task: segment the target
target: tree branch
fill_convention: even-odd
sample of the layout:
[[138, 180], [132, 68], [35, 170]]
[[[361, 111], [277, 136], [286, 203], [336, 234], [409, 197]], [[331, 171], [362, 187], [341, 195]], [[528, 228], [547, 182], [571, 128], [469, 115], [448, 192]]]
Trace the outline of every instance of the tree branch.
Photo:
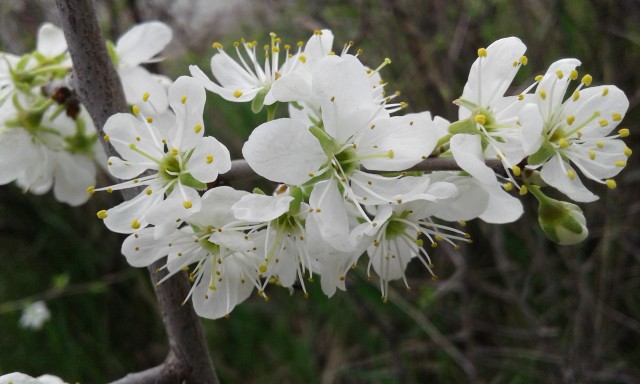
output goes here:
[[[128, 111], [121, 83], [109, 57], [91, 0], [55, 0], [61, 16], [61, 22], [74, 66], [72, 81], [80, 101], [88, 110], [100, 135], [104, 136], [103, 127], [108, 118], [115, 113]], [[166, 275], [166, 271], [156, 272], [164, 263], [160, 260], [149, 267], [170, 346], [170, 350], [166, 359], [161, 365], [142, 372], [128, 375], [116, 383], [122, 384], [139, 383], [169, 383], [180, 382], [219, 383], [211, 360], [201, 324], [192, 306], [182, 304], [190, 289], [190, 284], [185, 274], [179, 274], [161, 284], [157, 283]], [[123, 191], [123, 196], [127, 201], [139, 192], [131, 189]], [[112, 155], [116, 152], [107, 142], [103, 142], [106, 153]]]

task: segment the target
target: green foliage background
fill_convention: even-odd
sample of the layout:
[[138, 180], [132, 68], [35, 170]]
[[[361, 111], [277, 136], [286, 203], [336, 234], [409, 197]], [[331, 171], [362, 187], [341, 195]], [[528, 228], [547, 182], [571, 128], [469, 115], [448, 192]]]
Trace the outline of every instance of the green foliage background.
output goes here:
[[[603, 1], [593, 0], [392, 1], [356, 0], [242, 2], [232, 28], [216, 29], [217, 19], [189, 30], [157, 1], [97, 1], [106, 33], [116, 37], [137, 20], [160, 18], [177, 30], [172, 53], [160, 69], [173, 78], [188, 73], [187, 64], [196, 62], [207, 72], [213, 40], [228, 44], [242, 36], [264, 42], [270, 30], [291, 42], [307, 39], [313, 29], [329, 27], [336, 37], [336, 51], [342, 41], [353, 40], [363, 51], [362, 60], [374, 67], [388, 56], [394, 61], [382, 73], [415, 112], [425, 110], [455, 120], [456, 108], [450, 103], [460, 94], [478, 49], [503, 36], [516, 35], [527, 44], [529, 61], [514, 83], [526, 86], [558, 58], [575, 57], [583, 61], [579, 71], [593, 75], [595, 84], [615, 84], [627, 93], [631, 107], [623, 123], [633, 134], [624, 141], [634, 152], [614, 191], [593, 184], [601, 200], [584, 206], [591, 233], [587, 241], [577, 246], [559, 247], [547, 242], [536, 224], [534, 198], [525, 195], [527, 215], [514, 224], [499, 227], [470, 222], [474, 244], [457, 251], [443, 247], [431, 253], [440, 279], [433, 282], [417, 262], [408, 269], [411, 292], [395, 283], [389, 304], [382, 304], [376, 282], [367, 282], [363, 265], [351, 274], [347, 291], [328, 300], [317, 283], [311, 284], [309, 300], [299, 292], [271, 289], [268, 303], [256, 295], [234, 310], [230, 319], [203, 320], [215, 365], [223, 383], [343, 383], [474, 382], [497, 383], [640, 383], [640, 296], [639, 203], [640, 171], [637, 160], [640, 89], [640, 3], [634, 0]], [[112, 204], [110, 196], [96, 195], [87, 205], [73, 210], [54, 201], [53, 197], [24, 194], [12, 185], [0, 187], [0, 373], [21, 371], [36, 375], [53, 372], [71, 382], [95, 383], [109, 381], [162, 362], [168, 348], [146, 271], [131, 269], [118, 252], [122, 238], [106, 231], [94, 213]], [[252, 115], [248, 106], [226, 103], [210, 93], [206, 118], [207, 128], [239, 156], [243, 140], [265, 117]], [[0, 21], [9, 27], [16, 24], [15, 40], [4, 38], [0, 50], [31, 46], [39, 22], [56, 19], [45, 2], [28, 1], [25, 8], [10, 1], [0, 5]], [[18, 327], [21, 307], [36, 299], [45, 299], [53, 317], [39, 332]], [[193, 29], [206, 36], [194, 38]]]

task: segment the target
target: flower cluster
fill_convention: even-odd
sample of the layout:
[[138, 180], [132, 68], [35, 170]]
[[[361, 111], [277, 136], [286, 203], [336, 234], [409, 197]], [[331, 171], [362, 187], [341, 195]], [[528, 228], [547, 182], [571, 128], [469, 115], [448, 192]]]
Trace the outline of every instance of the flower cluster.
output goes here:
[[[174, 82], [150, 74], [138, 65], [153, 58], [168, 42], [172, 34], [165, 25], [155, 22], [136, 27], [108, 48], [123, 82], [133, 112], [113, 115], [104, 126], [104, 139], [120, 154], [105, 160], [109, 173], [122, 181], [109, 187], [88, 187], [89, 193], [134, 188], [138, 196], [96, 214], [110, 230], [128, 235], [121, 248], [129, 264], [142, 268], [160, 260], [168, 276], [187, 270], [193, 286], [188, 294], [198, 315], [212, 319], [226, 316], [255, 290], [266, 300], [268, 284], [306, 291], [306, 283], [319, 275], [323, 292], [329, 297], [346, 288], [347, 275], [366, 253], [367, 275], [378, 277], [382, 299], [387, 300], [390, 280], [401, 280], [410, 288], [404, 272], [414, 258], [436, 279], [428, 250], [443, 245], [457, 248], [472, 240], [464, 230], [465, 222], [476, 218], [495, 224], [514, 222], [524, 213], [520, 198], [530, 192], [539, 203], [539, 224], [548, 237], [559, 244], [574, 244], [585, 239], [589, 230], [578, 205], [548, 197], [543, 191], [555, 189], [577, 203], [598, 199], [581, 181], [581, 176], [615, 189], [614, 177], [626, 166], [631, 150], [619, 139], [630, 134], [625, 127], [612, 134], [624, 117], [629, 103], [623, 92], [614, 86], [591, 86], [592, 77], [584, 74], [576, 87], [570, 85], [579, 78], [576, 59], [560, 59], [521, 92], [509, 93], [518, 70], [528, 63], [523, 42], [512, 36], [480, 49], [461, 95], [454, 103], [459, 106], [459, 116], [453, 123], [428, 111], [400, 114], [408, 104], [399, 102], [380, 73], [392, 60], [370, 67], [360, 61], [360, 51], [352, 52], [352, 43], [345, 44], [339, 53], [334, 52], [332, 31], [316, 30], [308, 41], [291, 46], [272, 33], [261, 54], [256, 41], [234, 42], [231, 55], [217, 42], [211, 62], [212, 78], [196, 65], [189, 68], [191, 76], [182, 76]], [[36, 188], [35, 166], [15, 167], [16, 163], [34, 159], [32, 152], [48, 150], [75, 157], [70, 145], [80, 142], [93, 147], [95, 132], [76, 118], [71, 133], [58, 134], [61, 144], [55, 151], [46, 136], [60, 131], [52, 128], [64, 104], [48, 115], [50, 99], [37, 94], [36, 87], [49, 84], [68, 71], [69, 62], [60, 32], [48, 25], [39, 39], [57, 40], [54, 51], [38, 51], [21, 59], [7, 56], [0, 65], [1, 96], [4, 126], [0, 129], [0, 180]], [[228, 148], [206, 133], [203, 117], [207, 90], [230, 102], [248, 102], [256, 114], [266, 107], [268, 120], [254, 129], [241, 152], [253, 171], [274, 184], [274, 191], [243, 191], [215, 184], [218, 176], [232, 169]], [[78, 182], [79, 162], [51, 170], [58, 189], [92, 184], [93, 171]], [[435, 156], [454, 162], [460, 170], [427, 172], [422, 170]], [[286, 103], [287, 117], [276, 117], [276, 107]]]
[[[96, 161], [101, 164], [105, 162], [104, 151], [97, 139], [97, 132], [85, 108], [79, 103], [69, 76], [73, 69], [63, 32], [54, 25], [48, 23], [41, 26], [38, 33], [36, 50], [20, 57], [0, 51], [0, 185], [16, 182], [23, 190], [42, 195], [52, 189], [56, 200], [75, 206], [87, 202], [86, 186], [96, 183]], [[135, 27], [120, 38], [115, 46], [109, 43], [111, 55], [121, 77], [128, 102], [132, 104], [143, 97], [145, 90], [156, 90], [151, 100], [157, 111], [163, 112], [168, 106], [163, 78], [155, 78], [139, 65], [151, 59], [164, 48], [171, 38], [171, 31], [164, 23], [152, 22]]]

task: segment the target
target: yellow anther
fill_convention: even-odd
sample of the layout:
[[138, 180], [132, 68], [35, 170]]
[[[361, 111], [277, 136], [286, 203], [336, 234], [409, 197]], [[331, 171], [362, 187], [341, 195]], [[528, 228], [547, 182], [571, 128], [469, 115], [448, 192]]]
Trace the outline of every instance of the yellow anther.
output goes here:
[[194, 132], [199, 134], [202, 129], [202, 125], [200, 124], [196, 124], [194, 127]]
[[108, 142], [110, 138], [108, 135], [104, 135], [103, 138], [104, 141]]
[[573, 115], [569, 115], [568, 117], [567, 115], [566, 121], [568, 125], [572, 125], [575, 120], [575, 116]]
[[567, 148], [570, 144], [566, 139], [562, 138], [558, 141], [559, 146], [562, 148]]
[[577, 137], [580, 138], [581, 138], [583, 134], [581, 130], [578, 130], [576, 133]]
[[314, 35], [318, 36], [322, 35], [322, 31], [317, 29], [315, 30], [314, 31]]
[[557, 70], [556, 73], [556, 74], [558, 78], [558, 79], [562, 79], [564, 76], [564, 75], [561, 70]]
[[390, 159], [393, 159], [394, 157], [394, 152], [393, 150], [389, 150], [387, 154]]
[[182, 104], [185, 104], [187, 100], [187, 96], [185, 95], [186, 96], [182, 96], [180, 101], [181, 101]]
[[589, 150], [589, 157], [591, 160], [595, 160], [596, 156], [596, 152], [593, 150]]
[[520, 57], [519, 62], [524, 66], [526, 66], [528, 63], [528, 58], [524, 55]]
[[510, 182], [506, 182], [508, 183], [503, 184], [503, 188], [508, 192], [512, 191], [513, 187], [513, 184]]
[[212, 44], [212, 48], [217, 49], [222, 49], [223, 47], [223, 45], [222, 44], [218, 42], [215, 42]]
[[106, 210], [101, 210], [97, 212], [97, 217], [101, 219], [103, 219], [107, 218], [108, 215]]
[[133, 105], [132, 108], [132, 112], [134, 115], [138, 115], [140, 111], [138, 106], [137, 105]]
[[171, 150], [171, 154], [174, 156], [177, 156], [179, 153], [178, 149], [174, 148]]
[[138, 221], [134, 219], [131, 224], [131, 228], [135, 229], [139, 229], [141, 225]]
[[578, 77], [578, 71], [574, 69], [570, 72], [569, 78], [572, 80], [576, 80]]
[[575, 90], [572, 96], [572, 99], [574, 102], [578, 100], [580, 98], [580, 94], [579, 91]]
[[377, 241], [374, 241], [373, 244], [376, 248], [377, 247], [381, 244]]
[[569, 169], [567, 172], [567, 174], [569, 178], [569, 179], [574, 180], [576, 176], [575, 170], [574, 172], [572, 169]]
[[113, 189], [109, 187], [106, 191], [108, 192], [106, 193], [112, 193], [113, 191]]
[[95, 192], [95, 188], [94, 186], [90, 186], [87, 188], [87, 192], [90, 194], [94, 194]]
[[606, 179], [605, 182], [608, 188], [612, 190], [616, 188], [617, 187], [617, 183], [612, 179]]
[[605, 87], [602, 92], [602, 96], [606, 96], [607, 95], [609, 91], [608, 87]]
[[129, 146], [130, 149], [135, 149], [136, 147], [135, 143], [131, 143]]
[[142, 100], [143, 98], [143, 101], [147, 102], [150, 96], [151, 95], [147, 92], [146, 91], [143, 95]]
[[630, 134], [630, 132], [628, 128], [623, 128], [619, 130], [618, 133], [620, 136], [621, 137], [628, 137]]
[[243, 92], [239, 90], [235, 90], [233, 93], [233, 96], [236, 98], [238, 98], [242, 96], [243, 94]]
[[622, 115], [619, 113], [613, 113], [612, 116], [612, 120], [615, 121], [621, 121], [622, 119]]
[[136, 141], [140, 141], [141, 140], [140, 136], [136, 136], [135, 139]]
[[605, 127], [608, 126], [608, 121], [605, 119], [603, 119], [599, 121], [599, 123], [601, 127]]
[[604, 142], [600, 141], [598, 141], [595, 143], [598, 148], [603, 148], [604, 146]]
[[152, 189], [148, 189], [144, 192], [148, 195], [151, 195], [152, 193]]
[[482, 114], [479, 114], [474, 117], [475, 122], [480, 124], [483, 125], [486, 123], [486, 116]]
[[535, 77], [535, 81], [537, 82], [539, 82], [543, 79], [543, 75], [538, 75]]
[[460, 222], [459, 220], [459, 225], [462, 227], [466, 227], [467, 223], [466, 221], [462, 220]]
[[547, 96], [546, 91], [545, 91], [541, 89], [538, 93], [542, 100], [545, 100]]
[[147, 117], [146, 121], [149, 123], [152, 123], [153, 122], [153, 118], [151, 117]]
[[630, 157], [632, 153], [632, 151], [629, 147], [625, 147], [624, 150], [624, 152], [625, 156]]
[[520, 176], [521, 173], [521, 169], [518, 165], [514, 165], [512, 168], [513, 174], [516, 176]]
[[187, 200], [185, 200], [184, 202], [183, 200], [183, 205], [185, 209], [189, 209], [192, 208], [193, 205], [191, 201]]
[[518, 97], [518, 101], [519, 99], [520, 101], [524, 99], [524, 95], [522, 94], [520, 94], [516, 97]]
[[523, 196], [527, 194], [528, 193], [528, 189], [526, 185], [522, 185], [520, 188], [519, 193], [519, 195]]
[[306, 56], [302, 54], [301, 54], [298, 59], [303, 63], [306, 63]]
[[211, 155], [207, 155], [206, 158], [206, 163], [209, 164], [213, 163], [214, 159], [215, 158]]
[[487, 55], [487, 50], [484, 48], [479, 48], [477, 52], [479, 57], [486, 57]]
[[592, 76], [588, 74], [584, 75], [581, 81], [581, 82], [587, 86], [591, 86], [590, 85], [592, 81]]
[[421, 239], [417, 239], [413, 242], [419, 247], [422, 247], [424, 243], [425, 242]]
[[614, 165], [620, 167], [625, 167], [627, 163], [625, 163], [627, 162], [623, 160], [619, 160], [614, 162]]
[[305, 44], [304, 43], [303, 41], [299, 41], [295, 44], [299, 47], [301, 47]]

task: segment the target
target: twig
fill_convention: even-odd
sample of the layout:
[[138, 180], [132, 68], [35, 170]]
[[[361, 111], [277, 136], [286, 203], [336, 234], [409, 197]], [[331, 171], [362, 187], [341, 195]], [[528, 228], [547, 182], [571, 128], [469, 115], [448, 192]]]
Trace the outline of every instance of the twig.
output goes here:
[[[111, 115], [128, 110], [120, 81], [108, 55], [105, 42], [96, 17], [92, 2], [88, 0], [55, 0], [61, 16], [61, 22], [74, 66], [74, 78], [76, 91], [81, 102], [87, 109], [102, 137], [104, 124]], [[190, 286], [185, 274], [177, 275], [162, 284], [157, 284], [166, 272], [160, 273], [155, 271], [163, 265], [161, 260], [149, 266], [170, 346], [170, 352], [162, 365], [142, 372], [131, 374], [116, 382], [120, 384], [156, 382], [160, 383], [179, 382], [218, 383], [199, 319], [191, 305], [181, 305], [189, 290]], [[128, 200], [138, 193], [133, 190], [125, 190], [123, 197]], [[114, 154], [115, 150], [103, 141], [107, 154]]]

